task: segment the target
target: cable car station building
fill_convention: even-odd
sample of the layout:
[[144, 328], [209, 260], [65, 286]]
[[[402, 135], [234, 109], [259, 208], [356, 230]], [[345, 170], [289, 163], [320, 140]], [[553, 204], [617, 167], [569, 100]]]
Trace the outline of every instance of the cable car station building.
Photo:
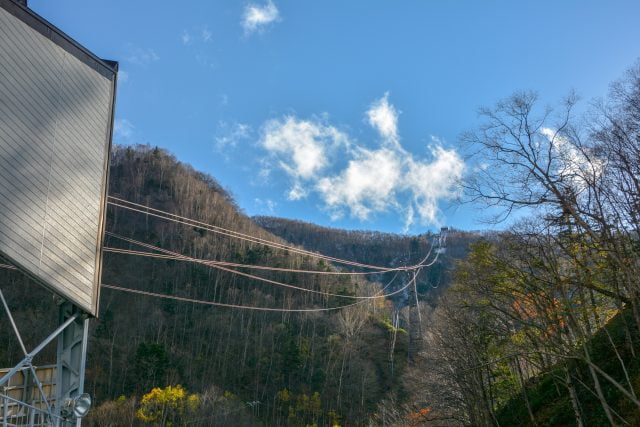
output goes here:
[[[92, 400], [83, 390], [89, 319], [98, 314], [109, 156], [112, 136], [117, 70], [117, 63], [101, 59], [29, 9], [25, 1], [0, 0], [0, 256], [10, 264], [3, 267], [17, 269], [54, 293], [59, 312], [57, 329], [42, 332], [47, 337], [34, 348], [26, 348], [20, 334], [21, 326], [15, 321], [2, 290], [6, 283], [0, 283], [0, 328], [11, 328], [24, 355], [14, 366], [0, 370], [0, 426], [19, 425], [45, 425], [60, 426], [77, 425], [89, 409]], [[57, 345], [56, 361], [38, 360], [38, 354], [48, 345]]]

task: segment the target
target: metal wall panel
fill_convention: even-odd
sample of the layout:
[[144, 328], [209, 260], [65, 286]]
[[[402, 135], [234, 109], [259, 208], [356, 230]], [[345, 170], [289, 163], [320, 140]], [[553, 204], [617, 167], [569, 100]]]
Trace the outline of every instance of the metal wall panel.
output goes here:
[[[64, 36], [52, 30], [48, 38], [42, 28], [42, 21], [32, 14], [27, 17], [37, 23], [38, 27], [28, 24], [19, 14], [27, 15], [21, 8], [10, 13], [6, 2], [1, 2], [0, 13], [0, 252], [43, 283], [84, 310], [95, 315], [97, 310], [106, 175], [108, 150], [111, 135], [115, 72], [111, 75], [78, 55], [85, 52]], [[67, 48], [70, 43], [75, 50]]]

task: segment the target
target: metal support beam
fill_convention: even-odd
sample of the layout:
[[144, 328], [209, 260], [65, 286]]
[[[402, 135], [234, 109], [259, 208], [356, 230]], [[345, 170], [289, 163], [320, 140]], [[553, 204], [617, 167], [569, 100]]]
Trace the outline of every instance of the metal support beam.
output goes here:
[[6, 313], [9, 319], [17, 339], [19, 343], [24, 355], [27, 356], [27, 351], [20, 334], [7, 303], [3, 293], [0, 288], [0, 299], [4, 307]]
[[[86, 359], [88, 343], [89, 324], [89, 320], [88, 318], [84, 320], [84, 326], [82, 346], [82, 353], [80, 373], [79, 389], [77, 394], [80, 395], [84, 393], [84, 384], [86, 363]], [[76, 427], [81, 427], [82, 420], [77, 418], [76, 423]]]
[[[5, 309], [7, 315], [9, 319], [19, 343], [25, 357], [29, 357], [29, 353], [27, 351], [23, 341], [8, 305], [4, 296], [4, 295], [0, 289], [0, 299]], [[49, 414], [51, 414], [51, 407], [47, 396], [44, 392], [42, 385], [38, 377], [35, 369], [30, 360], [28, 366], [33, 376], [34, 381], [38, 387], [42, 400], [45, 404], [47, 408]], [[25, 379], [27, 378], [27, 374], [25, 372]]]
[[[89, 319], [79, 315], [78, 308], [68, 302], [64, 302], [60, 307], [59, 322], [63, 324], [66, 320], [75, 316], [79, 316], [77, 321], [71, 323], [67, 329], [58, 337], [57, 359], [56, 398], [58, 415], [60, 415], [60, 411], [65, 400], [79, 396], [83, 392], [84, 384], [84, 377], [88, 336], [88, 331]], [[73, 425], [77, 424], [74, 420]]]
[[50, 335], [44, 340], [30, 353], [13, 368], [7, 373], [4, 377], [0, 378], [0, 386], [7, 382], [10, 378], [24, 366], [30, 364], [34, 356], [38, 354], [43, 348], [57, 337], [67, 326], [75, 321], [78, 315], [77, 314], [70, 318], [61, 325]]
[[[33, 358], [44, 349], [47, 345], [60, 336], [64, 336], [68, 327], [74, 324], [80, 315], [79, 313], [72, 313], [66, 318], [61, 320], [58, 328], [30, 352], [27, 352], [26, 348], [10, 310], [2, 292], [0, 290], [0, 301], [5, 310], [24, 355], [23, 359], [0, 379], [0, 387], [6, 383], [18, 372], [26, 366], [33, 376], [33, 379], [39, 390], [42, 400], [46, 406], [47, 410], [45, 413], [49, 418], [52, 425], [57, 423], [47, 396], [44, 391], [33, 364]], [[3, 424], [7, 422], [7, 397], [4, 396]], [[84, 321], [84, 326], [88, 327], [88, 321]], [[26, 379], [27, 372], [24, 373]]]
[[[72, 399], [83, 393], [89, 326], [89, 318], [70, 302], [64, 302], [60, 305], [59, 314], [59, 327], [30, 352], [27, 351], [20, 334], [4, 296], [0, 290], [0, 304], [4, 309], [25, 357], [15, 366], [0, 378], [0, 387], [7, 383], [18, 371], [28, 368], [46, 406], [51, 423], [59, 427], [80, 426], [81, 420], [59, 421], [62, 407], [67, 399]], [[35, 356], [56, 338], [58, 338], [56, 368], [56, 401], [54, 413], [32, 363]], [[6, 422], [5, 416], [1, 422]], [[25, 378], [28, 373], [24, 372]]]

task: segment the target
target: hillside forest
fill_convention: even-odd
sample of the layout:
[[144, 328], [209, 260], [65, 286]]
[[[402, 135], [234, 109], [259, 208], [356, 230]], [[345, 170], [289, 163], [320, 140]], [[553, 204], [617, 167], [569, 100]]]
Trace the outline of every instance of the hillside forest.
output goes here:
[[[286, 218], [248, 217], [214, 178], [193, 169], [162, 149], [148, 145], [115, 146], [111, 154], [109, 195], [139, 205], [131, 210], [125, 202], [109, 204], [107, 219], [100, 314], [91, 324], [85, 388], [95, 402], [85, 426], [154, 425], [249, 426], [445, 426], [640, 425], [640, 61], [615, 83], [604, 98], [584, 103], [572, 92], [551, 108], [533, 92], [521, 92], [479, 111], [481, 124], [459, 138], [478, 166], [460, 183], [464, 199], [487, 204], [485, 220], [498, 225], [489, 231], [448, 230], [445, 247], [432, 251], [443, 232], [410, 235], [333, 229]], [[24, 342], [34, 345], [58, 320], [53, 296], [17, 270], [0, 270], [0, 282], [16, 319], [22, 325]], [[360, 266], [349, 267], [317, 257], [315, 252], [361, 264], [397, 267], [418, 264], [428, 252], [440, 257], [414, 277], [403, 270], [363, 275], [332, 274], [338, 272], [365, 272]], [[22, 353], [7, 327], [0, 327], [0, 366], [10, 366]], [[214, 226], [206, 228], [153, 216], [143, 205]], [[300, 250], [276, 248], [216, 232], [216, 226]], [[138, 252], [157, 247], [183, 257], [143, 256]], [[273, 311], [206, 305], [197, 301], [278, 309]], [[52, 345], [37, 357], [42, 366], [56, 357]], [[241, 274], [215, 263], [188, 262], [192, 259], [234, 263]], [[280, 270], [252, 270], [255, 265], [275, 267]], [[332, 273], [299, 274], [290, 269]], [[167, 299], [153, 295], [173, 295], [186, 300]], [[294, 284], [296, 288], [278, 286], [273, 282]], [[113, 287], [148, 292], [134, 294]]]
[[[138, 256], [105, 250], [102, 284], [220, 303], [281, 309], [328, 308], [323, 312], [274, 312], [224, 308], [130, 294], [104, 287], [101, 292], [100, 317], [92, 322], [85, 388], [98, 404], [85, 423], [89, 425], [156, 424], [225, 425], [357, 425], [369, 417], [388, 390], [402, 391], [402, 376], [409, 359], [408, 310], [406, 286], [410, 277], [404, 273], [382, 273], [364, 276], [304, 275], [280, 272], [258, 272], [260, 276], [314, 291], [314, 293], [279, 287], [197, 263]], [[159, 148], [147, 146], [118, 146], [111, 155], [110, 195], [275, 242], [285, 241], [242, 213], [229, 195], [212, 177], [199, 173]], [[141, 250], [131, 239], [199, 259], [332, 272], [339, 267], [306, 255], [274, 249], [112, 205], [108, 209], [106, 249]], [[363, 249], [357, 255], [338, 246], [326, 254], [390, 266], [402, 266], [426, 254], [437, 239], [433, 234], [410, 236], [352, 231], [343, 247], [375, 247], [380, 255], [372, 260]], [[2, 270], [2, 281], [8, 284], [5, 294], [19, 324], [56, 326], [57, 312], [50, 295], [18, 271]], [[445, 258], [417, 276], [416, 288], [422, 301], [429, 301], [441, 288], [448, 262]], [[295, 232], [308, 243], [307, 248], [326, 247], [325, 232], [310, 224], [278, 220], [296, 227]], [[21, 349], [8, 330], [3, 330], [0, 358], [5, 366], [19, 356]], [[447, 242], [452, 251], [464, 253], [474, 234], [450, 231]], [[22, 335], [26, 343], [36, 343], [46, 327], [28, 327]], [[383, 282], [390, 297], [353, 300], [345, 297], [380, 293]], [[40, 356], [43, 361], [56, 359], [53, 345]], [[145, 395], [153, 401], [145, 410]]]

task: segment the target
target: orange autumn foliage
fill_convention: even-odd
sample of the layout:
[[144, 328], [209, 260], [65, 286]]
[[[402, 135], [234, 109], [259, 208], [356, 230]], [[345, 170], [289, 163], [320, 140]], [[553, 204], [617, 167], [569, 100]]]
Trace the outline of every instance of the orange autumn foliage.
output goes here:
[[550, 318], [555, 318], [558, 320], [558, 324], [547, 329], [545, 335], [551, 335], [557, 333], [565, 327], [566, 323], [562, 316], [556, 313], [559, 311], [560, 303], [559, 299], [553, 298], [552, 303], [552, 307], [543, 308], [543, 312], [536, 308], [536, 304], [531, 296], [525, 296], [522, 301], [517, 300], [513, 302], [512, 307], [523, 319], [534, 319], [544, 314], [545, 315]]
[[428, 417], [432, 410], [431, 406], [426, 408], [423, 408], [416, 412], [412, 413], [407, 416], [409, 426], [418, 426], [421, 424], [430, 420]]

